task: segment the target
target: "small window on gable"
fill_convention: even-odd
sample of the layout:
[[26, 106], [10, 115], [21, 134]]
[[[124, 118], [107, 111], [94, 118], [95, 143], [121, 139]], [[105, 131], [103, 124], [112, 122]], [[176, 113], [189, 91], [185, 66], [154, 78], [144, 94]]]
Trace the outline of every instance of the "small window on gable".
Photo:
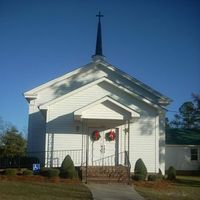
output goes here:
[[196, 148], [192, 148], [191, 151], [191, 160], [198, 160], [198, 149]]

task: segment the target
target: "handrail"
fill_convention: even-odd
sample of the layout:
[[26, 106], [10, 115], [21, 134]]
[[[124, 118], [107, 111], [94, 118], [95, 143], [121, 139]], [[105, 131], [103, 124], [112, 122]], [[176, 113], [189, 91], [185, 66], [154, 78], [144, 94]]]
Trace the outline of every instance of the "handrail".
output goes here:
[[45, 166], [50, 167], [59, 167], [64, 159], [66, 157], [64, 156], [70, 155], [73, 161], [76, 166], [80, 165], [81, 161], [81, 159], [82, 149], [71, 149], [69, 150], [61, 150], [43, 151], [37, 151], [27, 152], [28, 155], [30, 155], [38, 157], [44, 157], [45, 159]]
[[128, 156], [128, 152], [126, 151], [125, 151], [123, 152], [118, 153], [118, 155], [114, 154], [103, 158], [98, 159], [93, 161], [91, 161], [90, 165], [87, 159], [86, 162], [82, 163], [82, 166], [85, 166], [86, 173], [85, 174], [86, 184], [87, 182], [88, 165], [89, 166], [106, 166], [104, 167], [111, 166], [117, 166], [121, 165], [126, 167], [127, 171], [127, 173], [128, 179], [127, 184], [130, 184], [130, 174], [131, 164]]
[[[92, 165], [95, 166], [106, 166], [123, 165], [129, 167], [131, 166], [129, 165], [131, 165], [129, 160], [127, 151], [123, 151], [123, 152], [118, 153], [118, 155], [115, 154], [107, 156], [107, 157], [102, 158], [92, 161]], [[86, 164], [86, 162], [82, 163], [82, 166], [85, 166]]]
[[107, 166], [113, 165], [117, 165], [119, 164], [116, 158], [119, 158], [121, 155], [122, 157], [124, 152], [119, 152], [121, 153], [118, 153], [117, 157], [116, 154], [111, 155], [100, 159], [95, 160], [91, 163], [94, 165], [104, 166], [109, 165]]

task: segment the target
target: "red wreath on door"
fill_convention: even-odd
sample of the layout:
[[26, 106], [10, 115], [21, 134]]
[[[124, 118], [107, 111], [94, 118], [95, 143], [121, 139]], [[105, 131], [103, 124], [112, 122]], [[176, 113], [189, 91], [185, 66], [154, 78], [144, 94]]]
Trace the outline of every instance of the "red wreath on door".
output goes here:
[[110, 132], [106, 133], [105, 137], [107, 141], [114, 141], [116, 137], [116, 135], [114, 131], [112, 129]]
[[91, 139], [94, 141], [98, 141], [99, 140], [101, 136], [98, 130], [97, 130], [93, 131], [93, 132], [91, 136]]

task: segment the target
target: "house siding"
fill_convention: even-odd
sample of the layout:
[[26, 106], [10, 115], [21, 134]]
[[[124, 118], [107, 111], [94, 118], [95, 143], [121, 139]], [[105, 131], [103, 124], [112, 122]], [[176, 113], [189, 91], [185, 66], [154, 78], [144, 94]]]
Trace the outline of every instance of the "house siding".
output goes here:
[[[49, 117], [47, 123], [47, 133], [54, 133], [54, 150], [60, 149], [65, 149], [82, 148], [82, 139], [81, 131], [77, 133], [76, 127], [82, 125], [78, 122], [74, 121], [73, 112], [78, 109], [91, 103], [107, 95], [112, 96], [112, 98], [122, 101], [124, 104], [128, 104], [132, 109], [135, 109], [141, 113], [141, 118], [137, 120], [130, 124], [130, 151], [131, 171], [133, 171], [135, 163], [137, 159], [142, 158], [146, 165], [149, 172], [157, 172], [159, 167], [157, 159], [156, 146], [158, 142], [158, 139], [156, 135], [156, 115], [156, 109], [139, 101], [126, 93], [121, 91], [115, 87], [111, 86], [106, 83], [102, 83], [91, 87], [86, 90], [81, 91], [67, 98], [53, 104], [49, 106], [48, 113]], [[124, 125], [120, 127], [121, 135], [119, 145], [120, 143], [119, 151], [127, 150], [127, 144], [123, 145], [128, 142], [127, 138], [123, 136], [124, 132]], [[103, 112], [105, 115], [107, 114]]]
[[200, 153], [200, 146], [194, 145], [166, 145], [166, 171], [170, 166], [174, 166], [176, 170], [199, 170], [200, 164], [200, 158], [199, 156], [198, 160], [191, 160], [191, 148], [197, 148], [198, 150], [198, 156]]
[[35, 104], [35, 103], [33, 100], [30, 104], [29, 109], [29, 116], [28, 135], [28, 151], [31, 152], [40, 151], [44, 151], [45, 149], [45, 139], [46, 127], [46, 123], [45, 118]]
[[134, 121], [130, 126], [130, 153], [131, 169], [132, 173], [134, 170], [135, 164], [138, 159], [141, 158], [145, 164], [148, 172], [158, 172], [158, 165], [156, 147], [158, 138], [156, 136], [156, 117], [151, 116], [149, 117], [142, 117], [139, 119]]
[[[57, 98], [70, 92], [80, 87], [89, 83], [102, 77], [106, 75], [105, 72], [98, 70], [94, 67], [90, 67], [83, 70], [81, 70], [76, 74], [60, 81], [51, 85], [51, 86], [40, 90], [39, 93], [39, 97], [37, 100], [37, 105], [40, 105]], [[81, 74], [84, 73], [84, 75]]]
[[[132, 91], [133, 91], [138, 94], [142, 94], [143, 97], [150, 99], [153, 101], [158, 102], [158, 98], [149, 91], [141, 87], [141, 82], [136, 83], [136, 81], [134, 82], [120, 75], [122, 74], [118, 73], [113, 73], [113, 72], [112, 68], [110, 71], [109, 67], [105, 67], [101, 65], [98, 65], [99, 69], [105, 72], [106, 73], [108, 78], [115, 81], [117, 83], [121, 85], [125, 85], [126, 87]], [[144, 85], [143, 83], [142, 85]], [[145, 87], [147, 87], [146, 85]], [[150, 90], [152, 90], [151, 88]]]

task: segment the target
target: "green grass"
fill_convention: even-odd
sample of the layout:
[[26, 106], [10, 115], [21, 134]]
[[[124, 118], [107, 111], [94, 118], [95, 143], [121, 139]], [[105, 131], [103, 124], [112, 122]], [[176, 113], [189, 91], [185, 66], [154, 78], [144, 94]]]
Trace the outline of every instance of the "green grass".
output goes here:
[[194, 177], [178, 176], [176, 182], [164, 184], [160, 184], [162, 186], [160, 187], [159, 187], [159, 183], [155, 183], [156, 185], [157, 186], [150, 185], [150, 187], [147, 186], [149, 185], [139, 185], [135, 186], [135, 188], [138, 192], [139, 194], [145, 198], [145, 200], [168, 200], [172, 199], [183, 200], [200, 200], [200, 177]]
[[73, 200], [80, 200], [78, 199], [85, 200], [83, 199], [88, 200], [92, 199], [91, 192], [83, 184], [79, 183], [72, 184], [60, 183], [37, 182], [29, 182], [17, 181], [1, 180], [0, 183], [0, 199], [5, 200], [28, 200], [26, 199], [33, 200], [64, 200], [68, 199]]

